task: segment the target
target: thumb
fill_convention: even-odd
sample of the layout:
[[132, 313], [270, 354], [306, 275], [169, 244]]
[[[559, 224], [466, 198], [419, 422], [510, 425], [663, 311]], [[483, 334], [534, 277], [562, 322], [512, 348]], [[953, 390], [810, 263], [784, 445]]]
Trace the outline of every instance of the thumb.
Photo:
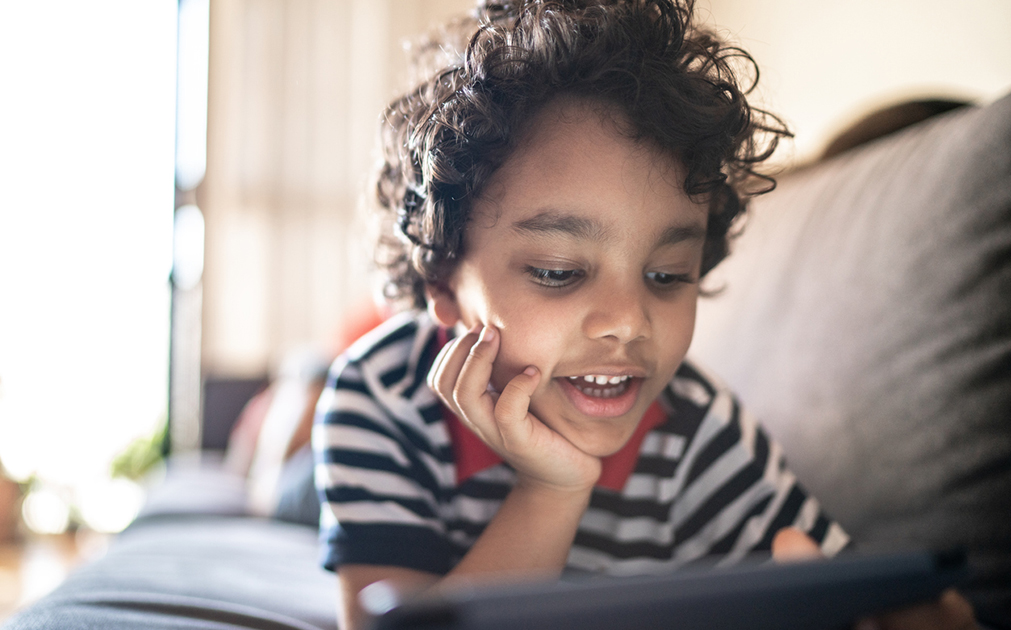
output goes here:
[[772, 553], [774, 560], [780, 563], [785, 563], [817, 559], [825, 557], [816, 542], [799, 529], [791, 527], [780, 529], [775, 536], [772, 543]]
[[499, 424], [500, 432], [512, 432], [524, 420], [528, 412], [532, 396], [540, 380], [540, 371], [534, 366], [528, 366], [523, 372], [515, 377], [506, 385], [496, 401], [495, 416]]

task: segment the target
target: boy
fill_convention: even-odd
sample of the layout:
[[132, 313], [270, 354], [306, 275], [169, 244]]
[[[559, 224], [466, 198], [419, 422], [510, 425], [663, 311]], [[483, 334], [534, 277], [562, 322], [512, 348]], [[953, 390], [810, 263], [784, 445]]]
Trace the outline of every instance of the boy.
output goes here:
[[390, 218], [385, 239], [389, 294], [414, 306], [366, 336], [336, 363], [320, 405], [315, 436], [327, 567], [338, 572], [342, 598], [341, 628], [358, 628], [364, 619], [357, 596], [366, 585], [385, 579], [404, 591], [511, 575], [556, 577], [564, 570], [624, 575], [668, 570], [696, 562], [729, 563], [780, 544], [790, 552], [835, 554], [849, 539], [800, 488], [777, 449], [725, 389], [684, 358], [691, 340], [700, 278], [726, 255], [729, 226], [741, 212], [754, 165], [768, 157], [785, 131], [776, 119], [748, 107], [728, 60], [751, 59], [690, 24], [692, 6], [664, 0], [532, 2], [488, 6], [463, 58], [389, 106], [383, 128], [385, 159], [378, 186], [378, 199]]

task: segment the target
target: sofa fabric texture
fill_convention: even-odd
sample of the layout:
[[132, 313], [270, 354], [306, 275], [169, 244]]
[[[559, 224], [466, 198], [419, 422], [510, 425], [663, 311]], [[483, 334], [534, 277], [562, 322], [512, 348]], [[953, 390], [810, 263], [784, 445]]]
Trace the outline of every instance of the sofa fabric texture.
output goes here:
[[692, 354], [728, 382], [783, 446], [792, 469], [861, 547], [966, 547], [983, 564], [1006, 573], [1011, 555], [1011, 126], [1010, 95], [986, 107], [965, 107], [781, 178], [776, 192], [756, 199], [733, 254], [705, 281], [719, 295], [701, 302]]
[[316, 530], [303, 526], [263, 518], [203, 515], [147, 517], [121, 534], [106, 556], [75, 571], [56, 591], [8, 620], [3, 630], [90, 630], [180, 629], [335, 630], [337, 593], [334, 575], [319, 567]]

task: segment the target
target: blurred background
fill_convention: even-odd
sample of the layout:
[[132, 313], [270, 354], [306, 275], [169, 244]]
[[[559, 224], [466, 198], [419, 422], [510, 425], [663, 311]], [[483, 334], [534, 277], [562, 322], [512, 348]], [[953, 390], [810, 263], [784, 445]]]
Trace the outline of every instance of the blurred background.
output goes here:
[[[0, 546], [0, 610], [32, 598], [58, 579], [69, 562], [131, 522], [163, 455], [222, 451], [243, 405], [294, 354], [329, 357], [347, 337], [349, 315], [366, 310], [373, 294], [361, 208], [371, 166], [378, 113], [408, 80], [408, 44], [419, 34], [472, 6], [474, 0], [144, 0], [0, 0]], [[763, 71], [756, 100], [785, 119], [797, 136], [776, 158], [783, 169], [815, 157], [834, 134], [875, 108], [916, 97], [990, 102], [1011, 89], [1011, 4], [1004, 0], [968, 0], [955, 4], [938, 0], [699, 0], [700, 16], [752, 53]], [[74, 535], [71, 552], [42, 553], [30, 566], [31, 540]], [[26, 567], [50, 567], [27, 580]]]

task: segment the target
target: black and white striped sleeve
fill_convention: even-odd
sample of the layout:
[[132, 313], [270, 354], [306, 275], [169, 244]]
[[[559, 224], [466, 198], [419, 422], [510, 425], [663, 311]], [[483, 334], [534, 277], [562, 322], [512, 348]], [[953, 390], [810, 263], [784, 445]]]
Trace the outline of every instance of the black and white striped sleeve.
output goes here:
[[[817, 542], [826, 556], [833, 556], [848, 544], [849, 538], [840, 526], [825, 514], [818, 501], [807, 493], [786, 465], [784, 456], [779, 446], [725, 387], [711, 384], [699, 375], [695, 392], [682, 392], [699, 403], [700, 419], [688, 446], [681, 467], [681, 496], [675, 507], [676, 537], [679, 542], [677, 553], [687, 562], [708, 558], [718, 559], [719, 564], [735, 563], [750, 554], [770, 551], [774, 535], [784, 527], [795, 527], [806, 533]], [[691, 381], [681, 381], [681, 387], [691, 386]]]
[[360, 364], [346, 361], [333, 368], [331, 379], [318, 405], [313, 433], [313, 448], [316, 459], [316, 485], [322, 502], [320, 532], [324, 548], [322, 565], [332, 571], [344, 564], [392, 565], [440, 574], [450, 570], [453, 547], [447, 540], [445, 526], [439, 515], [439, 482], [419, 454], [425, 450], [424, 437], [396, 418], [379, 401], [367, 382]]

